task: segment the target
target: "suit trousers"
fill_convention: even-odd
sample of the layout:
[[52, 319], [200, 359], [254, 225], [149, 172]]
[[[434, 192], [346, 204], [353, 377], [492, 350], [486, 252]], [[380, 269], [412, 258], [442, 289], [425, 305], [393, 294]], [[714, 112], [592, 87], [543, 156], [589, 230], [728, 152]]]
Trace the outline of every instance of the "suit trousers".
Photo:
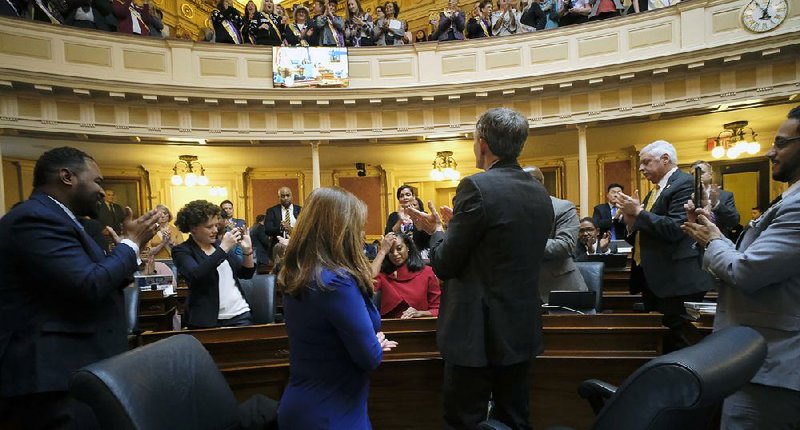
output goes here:
[[767, 386], [753, 383], [749, 383], [741, 389], [727, 398], [723, 405], [721, 430], [759, 430], [763, 429], [776, 430], [795, 430], [800, 429], [800, 392], [784, 388]]
[[70, 396], [68, 392], [52, 392], [36, 393], [0, 399], [0, 430], [100, 430], [99, 425], [91, 408], [87, 405]]
[[445, 362], [443, 392], [445, 429], [478, 429], [478, 425], [487, 419], [489, 401], [493, 400], [492, 417], [513, 429], [531, 429], [529, 422], [529, 396], [528, 373], [530, 360], [507, 366], [472, 367], [458, 366]]
[[665, 334], [663, 342], [663, 353], [668, 353], [681, 349], [690, 345], [687, 335], [692, 326], [685, 309], [684, 302], [698, 302], [703, 300], [706, 292], [667, 297], [658, 297], [649, 288], [642, 268], [634, 263], [631, 272], [631, 285], [636, 285], [640, 288], [643, 299], [645, 312], [656, 311], [663, 314], [662, 324], [670, 330]]

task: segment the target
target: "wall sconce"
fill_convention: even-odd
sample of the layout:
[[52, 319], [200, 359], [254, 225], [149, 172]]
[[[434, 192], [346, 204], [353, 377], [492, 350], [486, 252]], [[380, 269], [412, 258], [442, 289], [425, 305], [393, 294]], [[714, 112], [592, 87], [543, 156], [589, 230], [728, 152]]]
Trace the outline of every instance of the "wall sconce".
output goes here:
[[[198, 157], [191, 155], [181, 155], [173, 168], [173, 172], [174, 174], [171, 179], [171, 183], [176, 186], [185, 185], [191, 187], [197, 185], [203, 186], [208, 185], [208, 179], [204, 174], [204, 169], [201, 163], [197, 161]], [[199, 175], [198, 175], [194, 172], [199, 172]]]
[[453, 151], [438, 151], [436, 157], [433, 162], [433, 167], [430, 173], [431, 178], [436, 181], [448, 180], [455, 181], [460, 178], [460, 174], [457, 170], [457, 164], [453, 157]]
[[[756, 140], [757, 134], [752, 128], [748, 127], [748, 121], [738, 121], [729, 123], [723, 125], [724, 130], [720, 132], [716, 138], [709, 138], [709, 147], [712, 157], [716, 159], [726, 156], [730, 159], [734, 159], [745, 153], [752, 155], [757, 154], [761, 149], [760, 145]], [[750, 142], [746, 138], [747, 132], [744, 130], [749, 128]]]

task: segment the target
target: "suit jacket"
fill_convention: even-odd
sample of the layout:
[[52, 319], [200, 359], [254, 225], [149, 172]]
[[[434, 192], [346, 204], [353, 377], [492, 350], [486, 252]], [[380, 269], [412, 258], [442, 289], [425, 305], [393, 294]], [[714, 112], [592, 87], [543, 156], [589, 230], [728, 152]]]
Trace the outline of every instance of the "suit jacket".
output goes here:
[[608, 203], [603, 203], [594, 207], [593, 216], [592, 216], [601, 234], [607, 231], [613, 230], [615, 233], [615, 238], [618, 240], [624, 240], [627, 234], [625, 225], [622, 220], [614, 221], [611, 214], [611, 209]]
[[113, 0], [112, 7], [113, 12], [118, 20], [117, 31], [121, 33], [133, 34], [133, 30], [132, 15], [130, 9], [134, 9], [139, 15], [137, 18], [141, 31], [140, 35], [149, 36], [149, 29], [148, 24], [151, 20], [149, 10], [149, 4], [145, 4], [141, 7], [137, 5], [131, 0]]
[[[693, 193], [693, 177], [677, 169], [670, 177], [650, 211], [641, 211], [634, 221], [634, 233], [627, 238], [630, 243], [635, 244], [635, 236], [639, 234], [641, 264], [649, 288], [657, 297], [670, 297], [707, 291], [712, 287], [710, 275], [701, 269], [698, 250], [693, 246], [694, 241], [679, 228], [688, 219], [684, 205]], [[645, 207], [654, 193], [650, 192], [644, 200]]]
[[724, 190], [720, 190], [719, 203], [713, 210], [716, 219], [716, 223], [724, 232], [738, 225], [740, 221], [740, 215], [735, 205], [733, 193]]
[[97, 220], [104, 224], [106, 226], [112, 227], [118, 234], [122, 232], [122, 222], [125, 217], [125, 211], [119, 204], [113, 203], [111, 205], [111, 210], [104, 202], [98, 205], [98, 209]]
[[84, 366], [127, 350], [127, 327], [124, 311], [123, 288], [130, 283], [131, 276], [137, 268], [136, 255], [128, 245], [118, 245], [107, 257], [94, 241], [61, 207], [42, 192], [34, 191], [30, 198], [0, 219], [0, 302], [0, 396], [14, 396], [47, 391], [66, 391], [71, 373]]
[[246, 301], [246, 296], [240, 284], [239, 279], [251, 279], [255, 271], [255, 266], [250, 268], [243, 267], [232, 249], [229, 253], [225, 253], [219, 246], [215, 244], [215, 252], [208, 256], [199, 246], [190, 235], [189, 239], [172, 248], [173, 261], [178, 271], [185, 279], [189, 288], [189, 295], [187, 300], [188, 314], [188, 325], [196, 327], [216, 327], [219, 313], [219, 275], [216, 268], [226, 259], [235, 275], [234, 279], [236, 284]]
[[[266, 234], [271, 237], [271, 242], [269, 251], [271, 257], [272, 249], [277, 242], [277, 238], [282, 232], [281, 222], [283, 221], [283, 213], [281, 203], [267, 209], [265, 221], [264, 220]], [[294, 204], [293, 207], [293, 214], [296, 220], [298, 218], [301, 210], [301, 206]]]
[[539, 274], [539, 293], [543, 302], [548, 302], [550, 291], [558, 290], [579, 291], [587, 291], [587, 287], [583, 278], [576, 266], [572, 257], [575, 249], [579, 227], [579, 222], [575, 206], [569, 201], [551, 197], [552, 204], [554, 211], [554, 221], [546, 245], [541, 270]]
[[734, 325], [750, 326], [761, 333], [767, 341], [768, 349], [767, 358], [751, 382], [800, 391], [800, 374], [797, 359], [800, 346], [800, 250], [798, 244], [800, 237], [800, 193], [795, 191], [770, 208], [744, 231], [736, 245], [727, 239], [712, 241], [705, 252], [703, 260], [704, 268], [709, 269], [718, 279], [719, 298], [714, 326], [715, 330]]
[[553, 207], [545, 188], [523, 171], [515, 161], [498, 161], [490, 170], [462, 179], [456, 191], [453, 217], [446, 232], [435, 232], [431, 239], [430, 262], [438, 278], [444, 281], [437, 325], [437, 342], [443, 358], [454, 365], [467, 366], [510, 365], [528, 360], [542, 351], [541, 306], [538, 290], [540, 264], [553, 220]]
[[256, 255], [256, 262], [259, 264], [268, 264], [270, 260], [270, 249], [269, 249], [271, 242], [270, 238], [266, 234], [265, 226], [261, 223], [255, 223], [250, 230], [250, 235]]

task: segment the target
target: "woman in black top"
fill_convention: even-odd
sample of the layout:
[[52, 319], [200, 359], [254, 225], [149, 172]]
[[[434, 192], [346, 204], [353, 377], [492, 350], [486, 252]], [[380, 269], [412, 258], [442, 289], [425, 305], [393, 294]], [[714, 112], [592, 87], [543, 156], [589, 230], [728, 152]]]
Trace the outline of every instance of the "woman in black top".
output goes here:
[[410, 218], [405, 212], [407, 208], [412, 207], [421, 211], [425, 212], [424, 205], [420, 204], [421, 201], [416, 197], [416, 189], [409, 185], [404, 184], [397, 189], [396, 194], [398, 201], [398, 211], [393, 212], [389, 215], [385, 229], [385, 234], [392, 232], [396, 234], [403, 234], [410, 235], [420, 251], [427, 249], [430, 235], [422, 230], [417, 230]]
[[262, 11], [256, 14], [255, 19], [252, 20], [250, 26], [250, 34], [255, 34], [256, 41], [256, 45], [280, 46], [283, 42], [285, 30], [285, 24], [282, 17], [276, 15], [273, 0], [264, 0], [262, 7]]
[[232, 0], [220, 0], [217, 6], [217, 10], [214, 10], [211, 15], [211, 19], [213, 24], [217, 43], [242, 44], [242, 38], [239, 30], [241, 26], [241, 15], [233, 6]]
[[255, 44], [255, 35], [250, 33], [250, 24], [255, 18], [258, 13], [256, 4], [251, 0], [247, 2], [245, 7], [244, 14], [240, 28], [241, 35], [244, 43]]

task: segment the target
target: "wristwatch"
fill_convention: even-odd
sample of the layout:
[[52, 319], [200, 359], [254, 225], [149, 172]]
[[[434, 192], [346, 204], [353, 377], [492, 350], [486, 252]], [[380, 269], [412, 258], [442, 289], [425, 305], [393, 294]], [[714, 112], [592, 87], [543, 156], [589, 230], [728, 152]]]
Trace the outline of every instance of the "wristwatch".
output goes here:
[[716, 240], [721, 240], [722, 238], [722, 236], [717, 236], [712, 238], [706, 243], [706, 244], [704, 248], [705, 249], [707, 250], [711, 243]]

